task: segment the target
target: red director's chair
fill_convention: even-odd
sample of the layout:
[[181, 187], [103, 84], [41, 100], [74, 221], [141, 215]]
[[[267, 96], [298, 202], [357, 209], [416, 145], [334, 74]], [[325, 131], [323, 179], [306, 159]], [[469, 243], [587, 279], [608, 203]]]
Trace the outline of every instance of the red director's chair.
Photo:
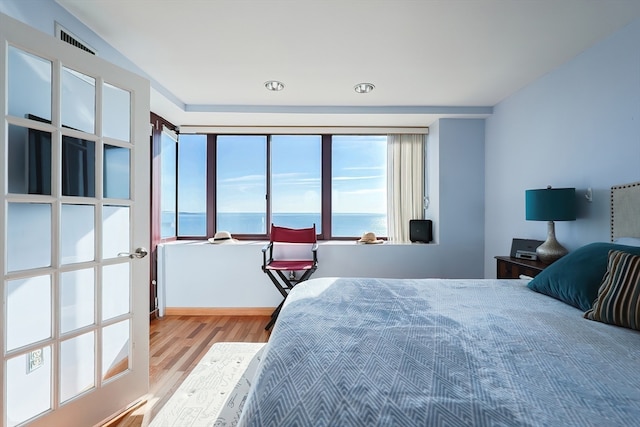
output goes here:
[[[309, 228], [295, 229], [277, 226], [271, 224], [270, 242], [262, 248], [263, 258], [262, 270], [266, 273], [283, 297], [283, 300], [273, 312], [270, 320], [265, 329], [269, 330], [275, 322], [289, 292], [295, 285], [308, 279], [317, 268], [317, 244], [315, 224]], [[302, 273], [300, 277], [296, 278], [297, 271]]]

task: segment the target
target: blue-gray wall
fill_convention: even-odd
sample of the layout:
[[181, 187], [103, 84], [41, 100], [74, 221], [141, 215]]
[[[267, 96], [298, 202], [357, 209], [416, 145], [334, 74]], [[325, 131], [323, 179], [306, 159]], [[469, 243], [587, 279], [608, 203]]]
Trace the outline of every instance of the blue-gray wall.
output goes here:
[[1, 0], [0, 5], [0, 12], [12, 17], [51, 36], [55, 36], [55, 21], [97, 50], [99, 56], [115, 64], [144, 76], [142, 70], [113, 48], [87, 27], [53, 0]]
[[151, 87], [179, 106], [185, 105], [135, 64], [106, 42], [66, 10], [53, 0], [0, 0], [0, 12], [20, 21], [40, 31], [55, 37], [55, 23], [57, 22], [74, 35], [96, 50], [98, 56], [118, 66], [144, 77], [150, 81]]
[[[544, 240], [546, 236], [546, 223], [525, 221], [524, 193], [526, 189], [543, 188], [549, 185], [556, 187], [576, 187], [579, 217], [575, 222], [556, 222], [556, 236], [570, 251], [592, 241], [609, 241], [609, 190], [612, 185], [640, 181], [640, 19], [584, 52], [572, 60], [526, 87], [495, 106], [493, 115], [486, 120], [485, 231], [485, 277], [495, 277], [495, 255], [508, 255], [513, 237]], [[590, 186], [593, 190], [593, 202], [589, 204], [583, 195]]]
[[[442, 119], [430, 126], [430, 132], [427, 142], [428, 193], [430, 204], [426, 212], [428, 218], [434, 217], [438, 228], [437, 241], [442, 249], [451, 259], [447, 260], [447, 264], [457, 264], [460, 271], [467, 269], [483, 272], [484, 246], [484, 208], [485, 140], [485, 119]], [[430, 156], [431, 150], [438, 151]]]

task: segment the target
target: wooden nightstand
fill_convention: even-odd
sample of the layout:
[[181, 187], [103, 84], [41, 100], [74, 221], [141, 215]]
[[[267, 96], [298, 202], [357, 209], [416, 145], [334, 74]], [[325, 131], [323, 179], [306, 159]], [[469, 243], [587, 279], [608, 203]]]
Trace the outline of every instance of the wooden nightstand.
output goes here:
[[548, 265], [538, 261], [527, 260], [514, 258], [507, 256], [496, 256], [497, 264], [497, 279], [517, 279], [520, 275], [524, 275], [534, 277], [547, 267]]

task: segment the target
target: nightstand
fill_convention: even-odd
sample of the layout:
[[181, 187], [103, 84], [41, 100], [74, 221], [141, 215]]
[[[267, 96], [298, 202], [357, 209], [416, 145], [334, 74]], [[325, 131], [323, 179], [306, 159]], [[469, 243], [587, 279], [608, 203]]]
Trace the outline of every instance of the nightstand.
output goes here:
[[534, 277], [547, 267], [549, 265], [539, 261], [535, 261], [522, 259], [513, 258], [508, 256], [496, 256], [497, 264], [497, 279], [518, 279], [520, 275], [525, 275], [530, 277]]

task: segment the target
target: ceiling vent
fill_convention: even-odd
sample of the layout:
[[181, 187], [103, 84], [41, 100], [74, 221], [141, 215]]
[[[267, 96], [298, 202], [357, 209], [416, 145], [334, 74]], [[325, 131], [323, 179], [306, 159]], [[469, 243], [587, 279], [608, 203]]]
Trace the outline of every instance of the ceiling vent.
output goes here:
[[96, 51], [86, 43], [78, 38], [72, 33], [66, 29], [56, 22], [55, 24], [56, 34], [57, 38], [69, 44], [87, 52], [93, 55], [96, 55]]

